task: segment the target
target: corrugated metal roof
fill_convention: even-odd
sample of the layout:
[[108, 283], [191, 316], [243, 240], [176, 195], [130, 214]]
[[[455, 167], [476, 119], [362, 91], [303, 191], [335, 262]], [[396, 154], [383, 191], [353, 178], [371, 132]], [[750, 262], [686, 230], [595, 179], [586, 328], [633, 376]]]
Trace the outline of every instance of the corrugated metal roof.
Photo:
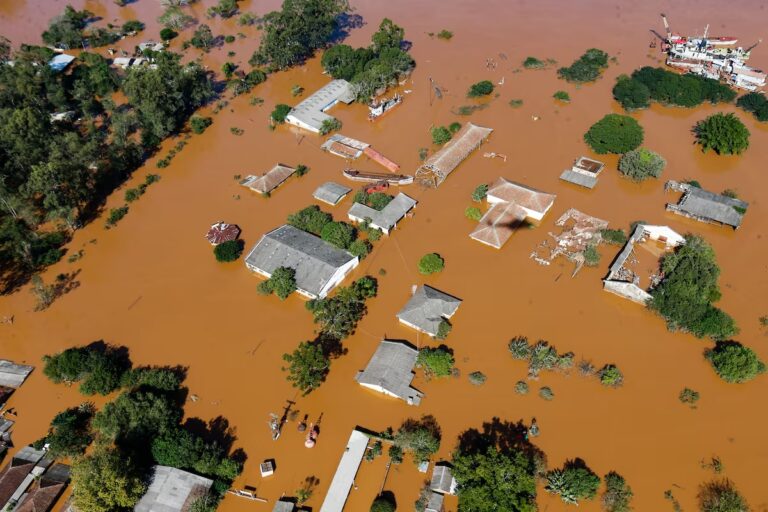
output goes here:
[[260, 176], [249, 175], [239, 182], [241, 185], [263, 194], [271, 192], [291, 176], [295, 172], [295, 168], [280, 164], [276, 164], [272, 169]]
[[359, 467], [362, 461], [368, 442], [368, 436], [357, 430], [353, 430], [343, 453], [320, 510], [320, 512], [342, 512]]

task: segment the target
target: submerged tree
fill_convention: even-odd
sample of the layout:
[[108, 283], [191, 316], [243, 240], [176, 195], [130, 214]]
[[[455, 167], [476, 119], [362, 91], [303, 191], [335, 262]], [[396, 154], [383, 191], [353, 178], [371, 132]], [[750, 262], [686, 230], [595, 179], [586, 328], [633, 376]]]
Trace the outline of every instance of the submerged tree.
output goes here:
[[766, 371], [766, 366], [752, 349], [748, 348], [737, 342], [729, 341], [719, 341], [714, 348], [706, 351], [705, 356], [710, 362], [718, 375], [727, 382], [734, 383], [739, 383], [748, 381], [753, 379]]
[[639, 147], [643, 140], [643, 130], [636, 120], [630, 117], [617, 114], [608, 114], [593, 125], [584, 136], [585, 141], [597, 154], [614, 153], [620, 154], [628, 152]]
[[301, 343], [292, 353], [283, 355], [283, 359], [288, 363], [288, 367], [282, 369], [288, 372], [287, 380], [297, 388], [302, 391], [305, 395], [318, 387], [324, 381], [330, 366], [330, 359], [325, 353], [321, 344], [316, 341], [314, 342], [307, 341]]
[[750, 132], [738, 118], [732, 113], [718, 113], [710, 116], [696, 124], [693, 130], [698, 144], [702, 147], [702, 151], [706, 152], [711, 149], [718, 154], [740, 154], [749, 147]]

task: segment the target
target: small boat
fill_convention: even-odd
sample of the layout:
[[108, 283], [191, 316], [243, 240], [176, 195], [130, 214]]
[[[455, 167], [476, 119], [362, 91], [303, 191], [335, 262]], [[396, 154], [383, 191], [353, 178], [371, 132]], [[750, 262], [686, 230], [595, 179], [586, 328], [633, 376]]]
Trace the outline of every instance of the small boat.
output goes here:
[[727, 36], [723, 36], [719, 37], [706, 37], [706, 41], [710, 44], [715, 45], [733, 45], [737, 43], [738, 39], [733, 37]]
[[366, 172], [353, 169], [345, 169], [342, 174], [347, 178], [353, 181], [370, 182], [374, 183], [384, 181], [392, 185], [408, 185], [413, 183], [413, 176], [398, 174], [380, 173]]
[[379, 102], [375, 101], [369, 104], [369, 111], [368, 120], [373, 121], [398, 105], [403, 102], [403, 97], [396, 93], [392, 98], [388, 99], [385, 98]]

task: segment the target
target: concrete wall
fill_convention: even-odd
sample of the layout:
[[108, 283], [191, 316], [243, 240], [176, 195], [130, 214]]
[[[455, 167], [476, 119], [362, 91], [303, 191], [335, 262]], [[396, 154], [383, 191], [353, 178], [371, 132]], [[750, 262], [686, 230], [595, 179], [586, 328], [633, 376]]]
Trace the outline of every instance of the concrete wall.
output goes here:
[[330, 291], [335, 287], [340, 284], [343, 280], [352, 270], [358, 266], [359, 262], [359, 258], [355, 257], [343, 266], [339, 268], [325, 286], [321, 290], [319, 294], [319, 298], [325, 298]]
[[651, 297], [651, 295], [633, 283], [622, 281], [614, 281], [605, 279], [604, 282], [604, 290], [632, 301], [644, 305]]

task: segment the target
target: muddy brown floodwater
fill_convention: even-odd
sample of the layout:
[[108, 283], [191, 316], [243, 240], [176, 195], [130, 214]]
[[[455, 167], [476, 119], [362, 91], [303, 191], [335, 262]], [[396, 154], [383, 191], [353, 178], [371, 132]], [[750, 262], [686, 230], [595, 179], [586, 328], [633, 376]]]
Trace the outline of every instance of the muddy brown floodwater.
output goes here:
[[[385, 268], [379, 290], [356, 334], [343, 342], [349, 353], [334, 362], [325, 385], [303, 398], [283, 378], [281, 355], [314, 335], [312, 320], [298, 296], [282, 302], [256, 294], [257, 279], [241, 263], [217, 265], [203, 236], [210, 223], [221, 219], [239, 224], [249, 249], [263, 233], [282, 224], [287, 214], [314, 202], [310, 194], [324, 180], [342, 181], [343, 161], [318, 149], [322, 138], [283, 127], [268, 131], [267, 116], [276, 103], [295, 103], [290, 86], [300, 84], [309, 94], [326, 81], [318, 61], [271, 77], [250, 95], [265, 98], [263, 107], [249, 106], [249, 96], [231, 101], [203, 136], [194, 136], [169, 167], [158, 171], [150, 160], [124, 188], [136, 185], [151, 171], [162, 175], [114, 230], [105, 231], [101, 218], [76, 233], [68, 251], [86, 251], [81, 261], [53, 265], [43, 277], [79, 270], [80, 287], [37, 314], [28, 288], [0, 299], [0, 314], [16, 316], [13, 326], [0, 326], [0, 356], [39, 366], [10, 404], [19, 410], [15, 439], [18, 447], [41, 436], [55, 412], [84, 400], [74, 390], [48, 383], [40, 370], [41, 355], [99, 339], [128, 346], [135, 363], [188, 365], [187, 385], [201, 400], [186, 405], [186, 415], [207, 419], [222, 415], [236, 428], [237, 445], [250, 457], [236, 486], [252, 485], [271, 503], [285, 492], [289, 497], [311, 475], [320, 481], [308, 505], [318, 510], [351, 430], [357, 425], [377, 430], [423, 414], [434, 414], [443, 429], [439, 458], [449, 458], [458, 434], [496, 416], [511, 421], [537, 419], [542, 433], [536, 441], [554, 467], [581, 456], [600, 476], [613, 469], [625, 476], [635, 492], [635, 510], [672, 510], [663, 493], [670, 488], [685, 510], [694, 510], [698, 483], [714, 476], [699, 461], [716, 455], [755, 510], [768, 510], [765, 470], [768, 458], [765, 436], [767, 377], [740, 386], [720, 381], [701, 355], [709, 343], [685, 334], [667, 332], [663, 321], [643, 308], [602, 291], [601, 280], [617, 249], [603, 245], [601, 265], [570, 278], [571, 264], [536, 265], [528, 256], [563, 212], [572, 206], [621, 228], [638, 219], [702, 235], [714, 246], [722, 269], [720, 307], [734, 316], [742, 330], [737, 338], [768, 360], [768, 340], [757, 319], [768, 312], [766, 169], [768, 129], [739, 111], [752, 134], [751, 148], [741, 157], [704, 155], [692, 144], [691, 125], [715, 111], [736, 111], [735, 107], [703, 106], [691, 110], [656, 107], [634, 114], [645, 129], [647, 145], [669, 161], [662, 179], [639, 185], [619, 178], [612, 155], [594, 191], [570, 186], [557, 178], [576, 156], [590, 153], [581, 139], [588, 126], [608, 112], [619, 112], [610, 91], [618, 75], [660, 60], [657, 50], [649, 50], [650, 28], [661, 29], [658, 13], [665, 10], [677, 32], [689, 33], [712, 23], [712, 32], [736, 36], [746, 45], [766, 36], [762, 2], [691, 1], [668, 2], [552, 1], [420, 2], [367, 0], [352, 2], [366, 25], [353, 31], [347, 42], [364, 46], [384, 15], [404, 27], [417, 63], [404, 104], [377, 122], [367, 123], [365, 106], [337, 107], [332, 112], [344, 123], [343, 133], [368, 142], [411, 173], [418, 165], [418, 148], [430, 146], [429, 126], [469, 121], [495, 129], [487, 144], [460, 166], [438, 190], [404, 189], [420, 201], [413, 216], [382, 241], [347, 281]], [[427, 283], [463, 299], [447, 343], [454, 348], [462, 378], [413, 383], [427, 394], [418, 408], [365, 391], [353, 381], [384, 336], [423, 345], [431, 342], [398, 324], [394, 315], [408, 298], [412, 284]], [[518, 231], [501, 251], [487, 248], [467, 237], [474, 224], [462, 215], [474, 187], [502, 176], [558, 195], [554, 207], [538, 228]], [[543, 374], [527, 397], [513, 393], [514, 382], [526, 376], [525, 364], [510, 359], [505, 344], [516, 334], [545, 340], [598, 364], [616, 363], [625, 374], [625, 386], [613, 391], [575, 375]], [[694, 178], [711, 190], [735, 189], [750, 205], [743, 227], [736, 232], [665, 213], [664, 180]], [[64, 9], [65, 1], [6, 0], [0, 3], [0, 32], [15, 41], [35, 43], [47, 20]], [[578, 87], [557, 80], [554, 70], [521, 71], [520, 62], [530, 55], [567, 64], [593, 46], [618, 58], [595, 84]], [[264, 172], [276, 162], [311, 166], [308, 176], [293, 178], [266, 200], [238, 186], [232, 175]], [[74, 7], [91, 9], [106, 22], [137, 18], [149, 25], [145, 34], [157, 37], [160, 8], [156, 0], [137, 0], [121, 10], [111, 2], [72, 0]], [[274, 443], [266, 425], [269, 412], [279, 412], [290, 398], [302, 416], [322, 420], [318, 446], [307, 451], [293, 422]], [[258, 31], [229, 22], [211, 21], [215, 34], [243, 32], [247, 37], [208, 54], [204, 61], [218, 71], [230, 48], [243, 67], [257, 43]], [[346, 510], [365, 511], [383, 483], [384, 461], [363, 465]], [[385, 484], [405, 511], [416, 498], [423, 478], [408, 461], [392, 469]], [[469, 84], [484, 79], [504, 82], [486, 108], [466, 118], [455, 115]], [[415, 271], [418, 258], [432, 250], [446, 257], [446, 271], [426, 279]], [[221, 511], [269, 510], [271, 506], [227, 496]], [[701, 392], [695, 411], [679, 403], [677, 395], [685, 385]], [[561, 511], [568, 507], [539, 488], [540, 510]], [[242, 1], [240, 8], [261, 14], [277, 6], [277, 2]], [[276, 475], [260, 478], [257, 464], [267, 458], [277, 459]], [[476, 369], [488, 375], [484, 386], [472, 387], [465, 376]], [[442, 100], [429, 99], [429, 76], [446, 90]], [[751, 64], [768, 67], [768, 48], [757, 47]], [[539, 385], [551, 386], [557, 396], [549, 403], [535, 396]], [[571, 104], [556, 104], [551, 95], [562, 88], [572, 96]], [[330, 210], [338, 220], [345, 218], [351, 198]], [[445, 28], [455, 33], [448, 43], [427, 35]], [[484, 150], [509, 155], [507, 162], [481, 157]], [[122, 189], [109, 199], [107, 208], [122, 205]], [[600, 510], [597, 500], [582, 505], [585, 511]], [[193, 7], [200, 18], [211, 0]], [[523, 99], [522, 108], [510, 108], [510, 99]], [[246, 130], [240, 138], [229, 133], [235, 126]], [[486, 69], [486, 58], [494, 58], [499, 67]], [[456, 499], [448, 499], [446, 509], [456, 511]], [[140, 38], [120, 43], [130, 48]]]

